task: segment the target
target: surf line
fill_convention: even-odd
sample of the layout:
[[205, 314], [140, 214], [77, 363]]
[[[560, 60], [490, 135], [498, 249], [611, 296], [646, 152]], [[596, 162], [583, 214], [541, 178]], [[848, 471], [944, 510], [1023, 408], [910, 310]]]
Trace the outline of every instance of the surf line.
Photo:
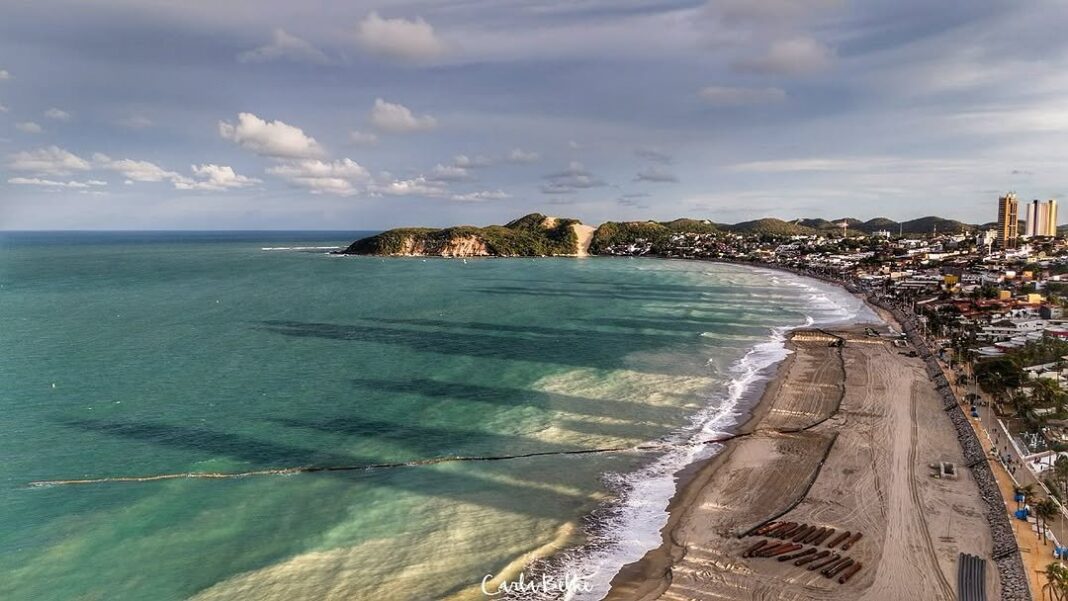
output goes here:
[[586, 455], [625, 452], [648, 452], [680, 447], [690, 447], [721, 443], [751, 434], [743, 433], [685, 443], [648, 443], [635, 446], [624, 446], [564, 451], [548, 451], [511, 455], [487, 456], [449, 456], [404, 462], [326, 466], [302, 466], [234, 472], [184, 472], [137, 476], [110, 476], [75, 479], [55, 479], [31, 481], [28, 486], [34, 488], [46, 488], [56, 486], [124, 483], [143, 483], [181, 479], [201, 479], [210, 480], [270, 476], [284, 476], [300, 474], [378, 470], [416, 467], [458, 462], [500, 461], [563, 455]]

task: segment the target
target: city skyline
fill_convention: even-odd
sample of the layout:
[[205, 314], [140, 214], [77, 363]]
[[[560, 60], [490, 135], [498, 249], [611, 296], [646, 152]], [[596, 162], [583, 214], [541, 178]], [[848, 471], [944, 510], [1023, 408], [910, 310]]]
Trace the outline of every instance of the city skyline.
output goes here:
[[[1055, 31], [1064, 8], [1055, 3], [979, 2], [959, 8], [879, 1], [857, 5], [827, 0], [804, 6], [781, 0], [586, 2], [561, 6], [531, 0], [517, 4], [426, 2], [386, 5], [358, 2], [306, 14], [284, 2], [180, 6], [160, 1], [101, 0], [90, 4], [55, 0], [8, 8], [0, 33], [0, 229], [373, 229], [412, 224], [498, 223], [534, 210], [588, 221], [696, 217], [731, 223], [757, 218], [889, 218], [899, 221], [932, 215], [978, 224], [990, 222], [990, 199], [1015, 188], [1036, 199], [1060, 199], [1068, 188], [1059, 167], [1068, 156], [1068, 121], [1060, 99], [1067, 90], [1068, 46]], [[1021, 38], [1045, 40], [1037, 45], [1015, 44]]]

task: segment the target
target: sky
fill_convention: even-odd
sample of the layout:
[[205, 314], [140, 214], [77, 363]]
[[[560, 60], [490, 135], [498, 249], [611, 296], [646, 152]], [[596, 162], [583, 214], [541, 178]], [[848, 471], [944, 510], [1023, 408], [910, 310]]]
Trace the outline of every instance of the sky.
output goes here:
[[1068, 4], [1062, 1], [798, 0], [483, 0], [372, 2], [249, 0], [5, 0], [0, 8], [0, 229], [374, 229], [398, 226], [500, 223], [530, 212], [580, 218], [585, 222], [691, 217], [731, 223], [760, 217], [889, 218], [901, 220], [935, 214], [977, 223], [995, 220], [997, 196], [1013, 189], [1023, 200], [1066, 197], [1068, 148]]

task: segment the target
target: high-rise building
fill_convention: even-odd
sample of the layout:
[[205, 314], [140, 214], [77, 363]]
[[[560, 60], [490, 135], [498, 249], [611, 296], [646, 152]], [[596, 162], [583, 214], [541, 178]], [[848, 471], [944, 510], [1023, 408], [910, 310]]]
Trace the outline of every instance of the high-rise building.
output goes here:
[[1034, 236], [1037, 229], [1038, 221], [1038, 205], [1039, 201], [1037, 199], [1027, 204], [1025, 220], [1025, 230], [1023, 235], [1029, 237]]
[[1011, 192], [1003, 196], [998, 199], [998, 218], [997, 222], [998, 240], [999, 247], [1003, 249], [1011, 249], [1016, 247], [1018, 235], [1018, 202], [1015, 193]]
[[1025, 235], [1031, 237], [1054, 237], [1057, 233], [1057, 205], [1055, 200], [1051, 200], [1044, 202], [1037, 200], [1033, 200], [1027, 207]]

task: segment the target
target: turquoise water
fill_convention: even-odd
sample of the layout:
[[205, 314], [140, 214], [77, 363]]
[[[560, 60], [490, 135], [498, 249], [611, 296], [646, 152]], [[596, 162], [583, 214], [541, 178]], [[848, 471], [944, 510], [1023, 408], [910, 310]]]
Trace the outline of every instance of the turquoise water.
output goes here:
[[437, 260], [340, 257], [300, 248], [346, 244], [353, 236], [340, 233], [6, 234], [0, 239], [0, 457], [0, 598], [13, 600], [226, 599], [399, 599], [480, 598], [479, 581], [542, 553], [584, 542], [581, 517], [613, 498], [629, 517], [593, 567], [610, 578], [614, 562], [650, 544], [635, 520], [653, 533], [669, 492], [670, 474], [693, 454], [637, 451], [302, 474], [40, 486], [33, 481], [207, 472], [243, 473], [301, 466], [348, 466], [468, 456], [504, 456], [626, 446], [658, 440], [674, 443], [698, 433], [728, 428], [748, 384], [782, 352], [773, 335], [789, 325], [853, 318], [859, 308], [845, 293], [783, 275], [727, 265], [637, 259]]

